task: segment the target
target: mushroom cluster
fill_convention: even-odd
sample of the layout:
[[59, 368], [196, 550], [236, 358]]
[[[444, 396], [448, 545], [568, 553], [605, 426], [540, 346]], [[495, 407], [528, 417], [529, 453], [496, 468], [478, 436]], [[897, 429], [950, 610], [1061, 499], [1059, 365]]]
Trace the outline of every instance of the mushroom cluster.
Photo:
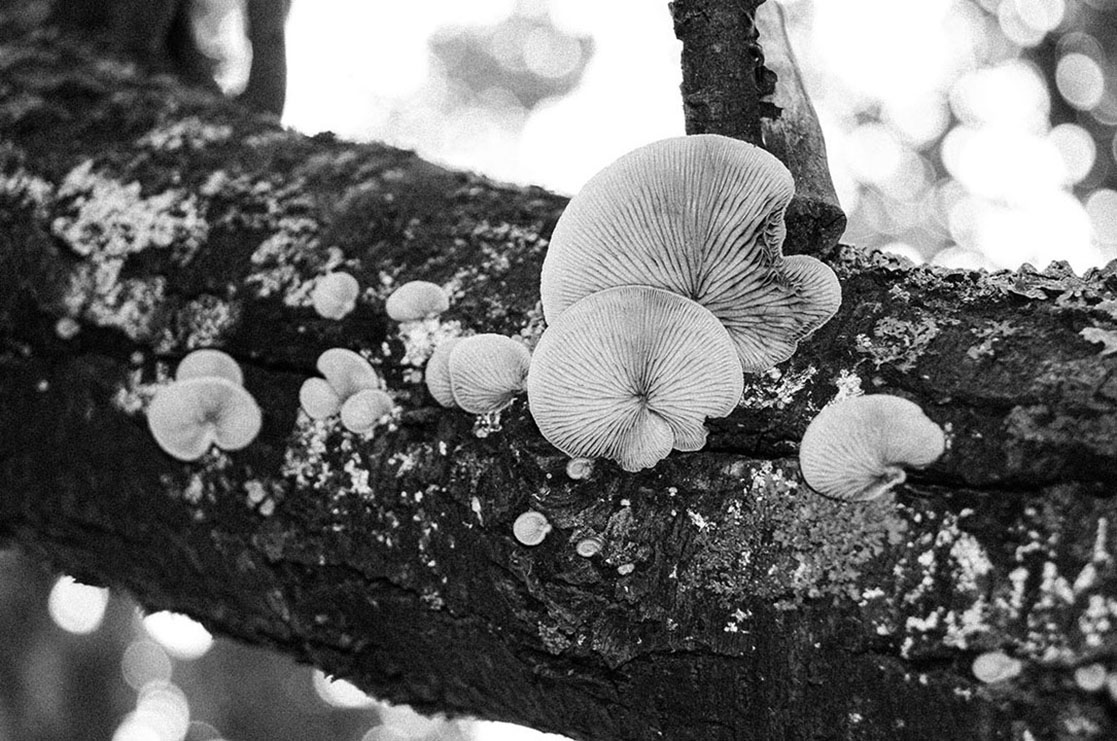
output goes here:
[[178, 365], [174, 382], [159, 389], [152, 399], [147, 411], [148, 425], [158, 445], [166, 452], [179, 460], [192, 461], [199, 459], [214, 445], [223, 450], [232, 451], [243, 449], [257, 437], [262, 425], [262, 413], [256, 401], [243, 386], [243, 374], [235, 360], [224, 352], [213, 349], [201, 349], [187, 355]]
[[571, 201], [557, 223], [542, 270], [541, 295], [547, 326], [533, 356], [528, 381], [528, 403], [541, 432], [551, 443], [572, 457], [608, 457], [630, 472], [653, 466], [673, 450], [699, 450], [706, 441], [705, 419], [728, 415], [740, 400], [744, 372], [761, 372], [792, 356], [799, 341], [832, 317], [841, 302], [840, 287], [831, 268], [807, 256], [783, 257], [784, 213], [794, 191], [791, 175], [776, 157], [750, 144], [715, 134], [664, 139], [628, 153], [593, 177]]
[[462, 338], [453, 338], [438, 345], [426, 365], [426, 384], [432, 396], [443, 406], [460, 408], [474, 414], [488, 414], [505, 409], [525, 387], [531, 355], [526, 346], [515, 340], [498, 334], [480, 334]]
[[324, 378], [313, 377], [306, 380], [300, 390], [300, 405], [309, 417], [316, 420], [324, 419], [340, 413], [342, 424], [351, 432], [362, 434], [371, 431], [380, 420], [391, 413], [394, 407], [393, 399], [384, 391], [381, 379], [366, 359], [355, 352], [342, 348], [331, 348], [321, 354], [315, 365]]

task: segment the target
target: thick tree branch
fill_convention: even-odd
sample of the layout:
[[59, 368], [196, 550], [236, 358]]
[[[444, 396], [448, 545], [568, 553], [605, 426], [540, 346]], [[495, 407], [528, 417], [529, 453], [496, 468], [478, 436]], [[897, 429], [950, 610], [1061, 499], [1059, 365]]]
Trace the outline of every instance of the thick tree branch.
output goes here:
[[[564, 201], [539, 189], [507, 187], [424, 163], [409, 152], [286, 133], [217, 98], [133, 70], [63, 40], [41, 35], [0, 47], [0, 135], [0, 430], [0, 533], [77, 576], [129, 590], [148, 606], [189, 612], [214, 629], [312, 661], [391, 701], [514, 721], [587, 739], [935, 738], [939, 739], [1055, 738], [1072, 724], [1112, 735], [1115, 723], [1103, 697], [1076, 689], [1070, 675], [1075, 664], [1117, 659], [1113, 521], [1117, 523], [1117, 360], [1092, 341], [1117, 332], [1117, 264], [1079, 278], [1060, 269], [990, 275], [923, 267], [843, 246], [827, 255], [843, 282], [843, 309], [783, 366], [749, 381], [741, 408], [715, 424], [706, 451], [672, 457], [638, 476], [601, 461], [588, 481], [567, 479], [564, 458], [539, 436], [521, 400], [496, 423], [434, 406], [417, 373], [428, 337], [420, 331], [402, 336], [381, 310], [392, 282], [420, 278], [459, 287], [437, 331], [495, 331], [535, 339], [541, 328], [536, 284], [546, 239]], [[794, 458], [801, 430], [824, 403], [856, 388], [911, 397], [951, 433], [948, 455], [885, 501], [847, 506], [822, 499], [802, 485]], [[162, 454], [146, 430], [143, 402], [188, 348], [218, 344], [237, 357], [266, 416], [262, 436], [244, 451], [183, 465]], [[298, 415], [297, 391], [319, 352], [339, 344], [373, 356], [403, 412], [369, 439]], [[341, 265], [371, 288], [343, 322], [321, 320], [306, 304], [314, 278]], [[979, 685], [968, 668], [977, 652], [1001, 647], [1026, 660], [1024, 675], [1002, 686]], [[510, 523], [528, 507], [544, 511], [556, 528], [539, 547], [526, 548], [511, 538]], [[573, 544], [586, 533], [602, 534], [606, 548], [591, 560], [575, 555]]]

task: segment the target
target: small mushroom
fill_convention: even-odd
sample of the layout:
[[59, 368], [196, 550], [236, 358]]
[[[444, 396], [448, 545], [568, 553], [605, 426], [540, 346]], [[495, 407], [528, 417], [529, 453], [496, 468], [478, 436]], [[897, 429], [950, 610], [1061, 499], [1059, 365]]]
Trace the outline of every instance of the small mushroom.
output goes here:
[[239, 365], [231, 356], [220, 350], [209, 348], [205, 348], [191, 352], [181, 360], [176, 370], [175, 379], [181, 381], [192, 378], [215, 377], [224, 378], [238, 385], [243, 385], [243, 374]]
[[385, 416], [391, 413], [394, 406], [393, 398], [383, 391], [372, 389], [367, 389], [358, 392], [349, 397], [343, 404], [340, 411], [342, 424], [350, 431], [359, 434], [368, 433]]
[[528, 546], [540, 545], [552, 528], [545, 515], [537, 511], [529, 510], [519, 515], [513, 523], [513, 535], [521, 543]]
[[494, 334], [480, 334], [461, 339], [454, 345], [448, 359], [449, 376], [454, 400], [463, 410], [475, 414], [489, 414], [507, 407], [518, 393], [524, 389], [532, 355], [523, 344], [505, 336]]
[[302, 408], [310, 418], [317, 420], [325, 419], [339, 412], [343, 401], [324, 378], [313, 377], [305, 380], [300, 389], [299, 400]]
[[328, 319], [340, 320], [353, 311], [360, 291], [357, 279], [349, 273], [340, 271], [327, 274], [318, 280], [311, 294], [311, 301], [316, 312], [321, 316]]
[[923, 467], [931, 464], [941, 456], [946, 446], [942, 429], [925, 415], [919, 406], [908, 400], [888, 395], [871, 395], [849, 398], [826, 407], [809, 423], [802, 439], [799, 458], [802, 473], [806, 483], [823, 495], [844, 501], [865, 501], [877, 498], [905, 480], [904, 466]]
[[453, 408], [458, 406], [453, 395], [450, 373], [449, 361], [452, 350], [461, 338], [454, 337], [444, 340], [437, 345], [428, 360], [425, 370], [425, 383], [430, 393], [441, 406]]
[[729, 414], [741, 398], [743, 382], [739, 361], [728, 333], [713, 314], [695, 302], [668, 291], [644, 286], [623, 286], [593, 293], [569, 308], [543, 333], [533, 355], [527, 384], [530, 410], [544, 437], [570, 457], [611, 458], [629, 472], [650, 467], [674, 450], [696, 450], [706, 442], [705, 419]]
[[386, 312], [391, 319], [402, 322], [419, 320], [445, 312], [449, 307], [449, 297], [441, 286], [427, 281], [410, 281], [397, 288], [388, 298], [385, 305]]
[[572, 458], [567, 464], [565, 470], [567, 476], [573, 480], [583, 480], [589, 478], [593, 471], [594, 465], [594, 460], [590, 458]]
[[575, 547], [577, 555], [586, 558], [590, 558], [598, 554], [604, 546], [604, 539], [600, 536], [596, 535], [592, 535], [581, 539], [577, 543]]
[[253, 398], [242, 386], [220, 377], [198, 377], [174, 382], [159, 389], [153, 397], [147, 413], [148, 425], [156, 441], [163, 450], [180, 460], [191, 461], [198, 459], [214, 444], [224, 450], [239, 450], [251, 443], [260, 431], [262, 420], [261, 410]]
[[580, 298], [618, 285], [644, 285], [665, 289], [696, 301], [716, 315], [730, 333], [745, 372], [760, 372], [792, 356], [800, 340], [813, 332], [836, 312], [842, 296], [834, 271], [816, 259], [803, 256], [783, 258], [784, 212], [795, 190], [790, 173], [774, 155], [748, 143], [718, 135], [695, 135], [658, 141], [628, 153], [591, 178], [569, 204], [556, 224], [542, 269], [541, 294], [545, 318], [551, 325]]
[[1101, 663], [1092, 663], [1092, 664], [1076, 667], [1074, 674], [1074, 679], [1077, 686], [1081, 689], [1087, 692], [1097, 692], [1105, 687], [1107, 676], [1106, 668]]
[[1005, 681], [1016, 677], [1021, 673], [1023, 666], [1021, 661], [1011, 657], [1000, 651], [982, 653], [975, 659], [972, 665], [972, 672], [979, 681], [989, 684]]
[[332, 348], [323, 352], [319, 357], [316, 364], [318, 369], [338, 396], [342, 403], [356, 392], [366, 389], [378, 389], [382, 387], [381, 379], [368, 361], [356, 352], [342, 348]]

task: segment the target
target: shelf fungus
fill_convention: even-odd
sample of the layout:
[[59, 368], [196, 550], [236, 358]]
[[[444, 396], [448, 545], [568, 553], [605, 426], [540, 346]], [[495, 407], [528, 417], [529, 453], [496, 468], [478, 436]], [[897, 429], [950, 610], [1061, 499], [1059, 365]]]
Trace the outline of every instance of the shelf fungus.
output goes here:
[[529, 510], [519, 515], [513, 523], [512, 527], [514, 536], [521, 544], [529, 546], [540, 545], [553, 528], [544, 514], [537, 511]]
[[153, 398], [147, 412], [148, 425], [156, 441], [163, 450], [179, 460], [192, 461], [202, 457], [213, 444], [224, 450], [233, 451], [244, 448], [254, 440], [260, 431], [262, 420], [261, 410], [251, 395], [240, 385], [222, 377], [195, 377], [176, 381], [159, 389]]
[[919, 406], [905, 399], [887, 395], [871, 395], [850, 398], [825, 407], [809, 424], [802, 438], [799, 458], [802, 474], [807, 484], [823, 495], [845, 501], [865, 501], [877, 498], [905, 480], [904, 467], [925, 467], [938, 459], [946, 449], [943, 430], [925, 415]]
[[357, 392], [344, 401], [340, 410], [341, 422], [346, 429], [354, 433], [363, 434], [372, 430], [383, 418], [391, 413], [394, 407], [392, 397], [385, 392], [377, 389], [366, 389]]
[[480, 334], [462, 338], [453, 346], [448, 359], [449, 376], [454, 400], [463, 410], [475, 414], [488, 414], [499, 411], [509, 405], [517, 394], [523, 391], [532, 355], [523, 344], [507, 337], [495, 334]]
[[326, 274], [319, 279], [311, 294], [312, 305], [317, 313], [324, 318], [336, 320], [342, 319], [355, 309], [357, 299], [360, 291], [357, 279], [349, 273], [339, 271]]
[[835, 273], [819, 260], [804, 256], [783, 257], [784, 214], [795, 189], [790, 173], [774, 156], [750, 144], [718, 135], [695, 135], [658, 141], [628, 153], [590, 179], [569, 204], [556, 224], [542, 269], [541, 294], [546, 321], [552, 325], [580, 299], [605, 289], [623, 285], [641, 285], [664, 289], [693, 300], [712, 312], [729, 332], [745, 372], [761, 372], [792, 356], [800, 340], [817, 329], [836, 312], [842, 297]]
[[654, 465], [673, 450], [694, 451], [706, 444], [705, 418], [727, 416], [741, 399], [743, 378], [735, 349], [726, 329], [711, 312], [687, 298], [665, 290], [643, 286], [624, 286], [595, 292], [568, 308], [543, 333], [532, 357], [527, 386], [530, 410], [543, 435], [557, 448], [573, 458], [609, 458], [631, 473]]
[[382, 390], [382, 383], [380, 377], [366, 359], [355, 352], [342, 348], [331, 348], [322, 353], [317, 360], [316, 366], [325, 378], [312, 377], [306, 380], [300, 389], [300, 405], [311, 419], [324, 419], [340, 412], [344, 403], [356, 393], [367, 389]]
[[206, 348], [193, 351], [184, 357], [180, 362], [176, 370], [175, 378], [178, 382], [194, 378], [217, 377], [224, 378], [237, 385], [243, 385], [243, 373], [236, 360], [223, 351], [211, 348]]
[[443, 313], [449, 308], [449, 298], [443, 287], [430, 282], [417, 280], [405, 283], [395, 290], [387, 299], [385, 309], [390, 318], [400, 322], [420, 320]]
[[462, 338], [448, 338], [437, 345], [428, 360], [424, 373], [426, 386], [431, 395], [441, 406], [451, 408], [458, 406], [454, 398], [450, 377], [449, 358], [454, 347]]

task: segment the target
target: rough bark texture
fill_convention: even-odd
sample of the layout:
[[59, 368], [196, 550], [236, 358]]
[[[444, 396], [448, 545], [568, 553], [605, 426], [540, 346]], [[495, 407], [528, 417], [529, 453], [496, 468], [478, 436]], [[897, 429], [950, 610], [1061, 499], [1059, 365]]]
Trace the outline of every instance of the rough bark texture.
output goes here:
[[[433, 335], [490, 331], [536, 338], [542, 328], [537, 292], [540, 262], [563, 199], [534, 188], [507, 187], [424, 163], [411, 153], [284, 132], [234, 106], [43, 33], [0, 46], [0, 535], [81, 578], [129, 590], [148, 606], [189, 612], [214, 630], [309, 660], [392, 702], [513, 721], [585, 739], [944, 739], [1111, 738], [1116, 731], [1111, 702], [1074, 686], [1075, 665], [1115, 661], [1117, 476], [1117, 355], [1117, 268], [1115, 263], [1080, 278], [1058, 267], [992, 275], [921, 267], [844, 246], [825, 255], [843, 281], [843, 308], [788, 363], [750, 380], [738, 411], [713, 423], [709, 446], [633, 476], [603, 461], [585, 481], [566, 478], [565, 459], [539, 436], [522, 399], [495, 421], [436, 407], [419, 372]], [[950, 433], [949, 453], [884, 501], [848, 506], [821, 498], [802, 485], [794, 457], [801, 432], [823, 403], [858, 389], [913, 398]], [[263, 433], [248, 449], [184, 465], [161, 453], [147, 430], [143, 406], [190, 347], [220, 345], [239, 359], [265, 417]], [[401, 408], [392, 424], [364, 437], [300, 416], [296, 395], [320, 351], [341, 344], [368, 354]], [[384, 316], [382, 303], [395, 282], [418, 278], [458, 287], [442, 321], [403, 331]], [[368, 287], [355, 312], [341, 322], [320, 319], [307, 304], [315, 277], [342, 266]], [[969, 670], [975, 655], [997, 647], [1024, 659], [1024, 674], [1003, 684], [981, 686]], [[510, 522], [529, 507], [546, 513], [556, 530], [532, 549], [512, 539]], [[604, 551], [589, 559], [576, 556], [573, 544], [590, 532], [604, 537]]]

